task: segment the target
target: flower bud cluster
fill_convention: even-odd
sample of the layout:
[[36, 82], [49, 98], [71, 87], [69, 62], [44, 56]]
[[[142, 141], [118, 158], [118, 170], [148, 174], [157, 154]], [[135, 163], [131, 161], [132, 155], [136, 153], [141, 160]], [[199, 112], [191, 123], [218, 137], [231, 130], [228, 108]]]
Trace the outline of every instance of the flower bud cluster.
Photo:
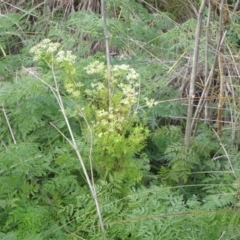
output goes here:
[[110, 108], [108, 111], [104, 110], [97, 110], [96, 113], [96, 121], [94, 125], [95, 125], [95, 131], [97, 132], [98, 136], [98, 137], [102, 137], [103, 135], [107, 135], [110, 133], [116, 132], [120, 132], [123, 130], [124, 126], [126, 123], [126, 117], [121, 115], [121, 112], [117, 109]]
[[69, 94], [76, 98], [79, 97], [81, 92], [80, 93], [80, 88], [85, 85], [83, 84], [79, 82], [79, 83], [74, 84], [72, 83], [68, 83], [64, 85], [65, 88], [68, 94]]
[[74, 64], [76, 60], [76, 56], [73, 55], [71, 51], [64, 51], [62, 50], [58, 52], [56, 56], [56, 60], [58, 63], [67, 62], [73, 64]]
[[[132, 106], [138, 102], [139, 96], [140, 83], [139, 82], [139, 74], [132, 68], [129, 65], [124, 64], [120, 65], [116, 65], [112, 66], [111, 71], [111, 77], [110, 81], [115, 94], [121, 95], [121, 98], [118, 104]], [[104, 62], [94, 61], [85, 68], [84, 68], [88, 74], [100, 74], [107, 78], [107, 71], [106, 66], [102, 63]], [[92, 96], [98, 94], [102, 90], [107, 88], [102, 82], [92, 82], [91, 85], [92, 89], [85, 89], [85, 93]], [[152, 99], [144, 98], [145, 102], [145, 106], [150, 108], [154, 106], [159, 103]]]
[[95, 61], [91, 63], [86, 67], [83, 69], [86, 70], [87, 74], [90, 74], [101, 73], [105, 71], [105, 66], [103, 62], [97, 61]]
[[30, 53], [34, 54], [34, 56], [33, 60], [35, 61], [39, 61], [45, 55], [51, 55], [59, 48], [60, 44], [58, 43], [54, 43], [49, 39], [44, 39], [44, 40], [35, 46], [30, 49]]
[[60, 43], [55, 43], [50, 41], [52, 40], [48, 39], [45, 39], [38, 44], [30, 49], [30, 54], [31, 52], [34, 56], [33, 60], [36, 61], [43, 60], [41, 59], [48, 60], [51, 62], [54, 59], [56, 63], [61, 63], [66, 62], [72, 64], [74, 64], [76, 60], [76, 56], [73, 55], [71, 51], [66, 51], [60, 50], [60, 51], [56, 53], [56, 57], [54, 57], [54, 53], [57, 51], [60, 46]]
[[146, 106], [150, 108], [158, 104], [158, 102], [153, 99], [149, 99], [145, 97], [144, 99], [146, 103]]

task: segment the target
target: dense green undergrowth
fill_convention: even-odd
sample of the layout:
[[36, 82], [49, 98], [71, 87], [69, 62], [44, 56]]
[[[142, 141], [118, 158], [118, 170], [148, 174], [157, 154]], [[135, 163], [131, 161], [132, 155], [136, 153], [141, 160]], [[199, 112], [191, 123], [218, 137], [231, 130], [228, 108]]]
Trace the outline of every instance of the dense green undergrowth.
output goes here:
[[[216, 126], [200, 122], [189, 147], [185, 147], [184, 140], [186, 109], [185, 101], [179, 101], [181, 95], [174, 82], [169, 83], [170, 77], [178, 79], [177, 68], [185, 65], [188, 54], [193, 50], [193, 35], [197, 21], [192, 17], [180, 25], [173, 21], [170, 13], [150, 12], [146, 7], [134, 1], [123, 1], [121, 7], [117, 1], [111, 1], [106, 5], [109, 14], [108, 25], [111, 36], [111, 51], [116, 51], [117, 56], [111, 58], [112, 64], [109, 74], [105, 61], [102, 24], [99, 14], [82, 11], [74, 12], [63, 18], [61, 10], [45, 16], [38, 13], [40, 6], [30, 7], [28, 12], [7, 13], [0, 16], [0, 81], [0, 102], [2, 110], [0, 121], [0, 239], [22, 240], [109, 239], [121, 240], [164, 239], [239, 239], [239, 152], [227, 126], [220, 139], [215, 132]], [[86, 173], [95, 189], [100, 208], [106, 236], [102, 233], [95, 201], [86, 180]], [[204, 60], [204, 41], [199, 52]], [[238, 117], [238, 108], [235, 108], [234, 117]], [[209, 65], [213, 59], [211, 55]]]

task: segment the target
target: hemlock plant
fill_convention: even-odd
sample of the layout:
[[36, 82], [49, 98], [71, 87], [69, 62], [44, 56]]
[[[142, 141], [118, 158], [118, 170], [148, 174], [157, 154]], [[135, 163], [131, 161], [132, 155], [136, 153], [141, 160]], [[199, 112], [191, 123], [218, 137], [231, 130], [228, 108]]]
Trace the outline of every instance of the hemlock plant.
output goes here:
[[[238, 181], [229, 170], [229, 161], [233, 166], [237, 176], [239, 162], [239, 152], [232, 148], [231, 134], [224, 130], [220, 147], [212, 129], [204, 124], [200, 124], [189, 148], [183, 145], [185, 102], [185, 95], [181, 95], [178, 102], [180, 85], [183, 94], [187, 88], [189, 68], [185, 64], [191, 58], [196, 21], [193, 17], [180, 24], [174, 22], [172, 16], [142, 5], [134, 1], [113, 1], [107, 2], [107, 8], [112, 17], [108, 19], [112, 47], [120, 50], [122, 58], [113, 59], [114, 64], [108, 69], [101, 58], [101, 54], [84, 59], [103, 37], [100, 15], [83, 11], [74, 12], [64, 19], [62, 14], [54, 14], [49, 18], [49, 12], [44, 12], [44, 16], [37, 16], [34, 21], [37, 8], [19, 13], [1, 15], [2, 36], [0, 45], [3, 56], [0, 63], [3, 80], [0, 90], [0, 101], [2, 106], [0, 159], [0, 239], [57, 239], [139, 239], [239, 239], [239, 212]], [[82, 165], [79, 162], [75, 150], [80, 151], [90, 184], [88, 188]], [[237, 122], [238, 110], [237, 105], [231, 111], [232, 120]], [[34, 67], [28, 53], [28, 45], [36, 44], [31, 50], [34, 61]], [[99, 212], [103, 221], [106, 237], [104, 238], [100, 227]], [[212, 65], [213, 52], [211, 44], [207, 65]], [[47, 37], [60, 40], [62, 44], [46, 39], [37, 44], [38, 40]], [[205, 41], [202, 41], [201, 59], [205, 59]], [[210, 38], [215, 39], [216, 22], [212, 22], [213, 30]], [[76, 145], [72, 142], [68, 124], [71, 128]], [[235, 88], [227, 81], [229, 94]], [[28, 32], [38, 32], [38, 35], [27, 35]], [[221, 146], [226, 146], [227, 154], [223, 150]], [[20, 68], [23, 64], [29, 67]]]
[[[79, 127], [83, 137], [92, 147], [90, 160], [93, 164], [93, 168], [103, 179], [108, 177], [108, 174], [117, 173], [129, 180], [131, 179], [132, 183], [141, 181], [142, 176], [142, 170], [146, 160], [135, 156], [144, 148], [149, 131], [143, 118], [141, 120], [138, 114], [139, 108], [142, 108], [140, 100], [140, 75], [126, 64], [111, 66], [110, 83], [108, 79], [106, 66], [102, 62], [96, 61], [91, 63], [82, 70], [86, 72], [85, 80], [76, 78], [75, 58], [70, 51], [57, 51], [60, 46], [58, 43], [52, 43], [49, 39], [45, 39], [30, 50], [34, 55], [34, 60], [43, 63], [46, 69], [51, 69], [50, 74], [55, 74], [58, 70], [62, 73], [60, 79], [57, 79], [57, 90], [66, 95], [72, 102], [72, 108], [66, 108], [66, 112], [79, 121]], [[152, 106], [158, 103], [153, 100], [145, 99], [145, 106]], [[50, 80], [46, 83], [51, 85]], [[43, 83], [46, 80], [42, 79]], [[88, 156], [83, 157], [88, 158]]]

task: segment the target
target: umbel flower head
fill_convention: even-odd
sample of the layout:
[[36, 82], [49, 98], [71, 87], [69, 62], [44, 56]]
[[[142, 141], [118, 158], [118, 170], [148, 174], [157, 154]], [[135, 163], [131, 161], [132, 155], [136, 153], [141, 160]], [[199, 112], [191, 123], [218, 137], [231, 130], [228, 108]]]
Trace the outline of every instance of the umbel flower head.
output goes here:
[[56, 57], [56, 61], [60, 63], [64, 62], [68, 62], [69, 63], [74, 64], [76, 59], [76, 56], [73, 55], [71, 51], [64, 51], [62, 50], [58, 52]]
[[[114, 89], [119, 89], [122, 95], [119, 103], [120, 105], [131, 106], [135, 105], [139, 100], [140, 88], [140, 84], [139, 80], [140, 76], [133, 68], [126, 64], [119, 65], [115, 65], [111, 67], [111, 81], [113, 86], [114, 84]], [[107, 69], [103, 62], [98, 61], [94, 61], [84, 68], [89, 75], [94, 74], [98, 74], [102, 75], [106, 77]], [[85, 94], [92, 95], [95, 93], [99, 94], [98, 93], [106, 86], [101, 82], [91, 83], [92, 90], [88, 89], [85, 90]], [[159, 103], [153, 99], [144, 98], [146, 107], [151, 108]]]
[[50, 41], [52, 40], [49, 39], [44, 39], [38, 44], [30, 49], [30, 53], [34, 54], [34, 58], [33, 59], [34, 61], [38, 61], [42, 59], [46, 60], [51, 59], [54, 57], [55, 52], [56, 54], [55, 60], [58, 63], [69, 62], [67, 63], [74, 64], [76, 59], [76, 56], [73, 55], [71, 51], [65, 51], [61, 50], [58, 52], [57, 53], [56, 52], [59, 48], [60, 47], [60, 43], [55, 43]]
[[32, 59], [35, 61], [39, 61], [45, 55], [51, 55], [59, 48], [60, 44], [61, 43], [54, 43], [49, 39], [44, 39], [44, 40], [35, 46], [30, 49], [30, 53], [34, 54], [34, 58]]

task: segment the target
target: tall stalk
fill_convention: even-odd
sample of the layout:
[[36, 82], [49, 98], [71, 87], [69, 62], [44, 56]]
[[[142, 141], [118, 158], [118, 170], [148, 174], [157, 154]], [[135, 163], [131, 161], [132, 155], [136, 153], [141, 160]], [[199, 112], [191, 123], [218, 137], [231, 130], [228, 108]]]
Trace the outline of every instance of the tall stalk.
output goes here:
[[[206, 85], [208, 76], [208, 59], [209, 51], [210, 33], [210, 25], [211, 9], [211, 5], [209, 0], [208, 3], [208, 16], [207, 20], [206, 29], [205, 51], [205, 71], [204, 73], [205, 77], [204, 81], [204, 85]], [[208, 123], [209, 117], [209, 113], [208, 102], [207, 100], [205, 106], [204, 111], [204, 115], [205, 123]], [[204, 98], [206, 100], [208, 96], [208, 93], [205, 93]]]
[[[223, 43], [227, 33], [227, 31], [226, 30], [223, 34], [222, 29], [223, 31], [222, 22], [222, 16], [220, 16], [219, 21], [219, 25], [216, 38], [216, 43], [217, 45], [215, 50], [214, 61], [213, 61], [211, 69], [206, 79], [206, 77], [205, 76], [205, 84], [200, 98], [199, 99], [198, 104], [197, 106], [193, 117], [191, 129], [195, 128], [195, 132], [196, 131], [198, 123], [198, 120], [202, 111], [203, 108], [207, 102], [209, 92], [211, 84], [212, 84], [213, 77], [217, 64], [218, 66], [219, 59], [219, 55], [221, 51]], [[223, 8], [224, 0], [221, 0], [221, 4], [220, 8]]]
[[54, 81], [54, 87], [47, 83], [47, 82], [36, 75], [31, 73], [30, 71], [26, 69], [29, 73], [39, 80], [49, 88], [53, 94], [56, 99], [64, 119], [67, 126], [68, 131], [70, 135], [70, 139], [65, 136], [61, 131], [57, 129], [60, 133], [68, 142], [74, 150], [77, 156], [83, 171], [84, 175], [92, 196], [95, 204], [100, 226], [102, 232], [103, 238], [105, 240], [107, 239], [106, 236], [103, 220], [101, 212], [100, 205], [98, 199], [97, 194], [93, 180], [91, 182], [91, 179], [88, 173], [83, 159], [73, 133], [75, 131], [73, 131], [68, 119], [65, 109], [61, 94], [59, 89], [59, 85], [55, 74], [53, 66], [49, 64], [50, 69], [51, 67], [52, 74]]
[[107, 64], [107, 77], [108, 85], [109, 103], [109, 107], [111, 107], [111, 91], [112, 93], [111, 86], [111, 61], [110, 50], [109, 43], [110, 35], [107, 28], [106, 18], [105, 5], [105, 0], [101, 0], [101, 12], [103, 28], [104, 32], [105, 40], [106, 56]]
[[[220, 48], [219, 51], [218, 61], [219, 71], [220, 87], [219, 91], [218, 110], [218, 114], [217, 118], [218, 128], [217, 132], [219, 136], [221, 135], [222, 125], [222, 108], [223, 104], [224, 84], [223, 65], [222, 61], [222, 57], [221, 52], [222, 52], [222, 48]], [[219, 6], [220, 13], [219, 22], [218, 37], [220, 39], [222, 39], [223, 33], [223, 8], [224, 0], [221, 0], [220, 7]]]
[[201, 6], [199, 10], [198, 17], [198, 21], [196, 30], [195, 35], [195, 44], [193, 58], [193, 63], [191, 75], [190, 84], [189, 94], [188, 105], [187, 119], [185, 137], [185, 146], [188, 147], [189, 147], [190, 143], [191, 133], [192, 133], [192, 129], [191, 124], [192, 126], [193, 105], [195, 94], [195, 86], [197, 70], [198, 65], [199, 51], [200, 38], [201, 34], [202, 27], [203, 11], [205, 7], [206, 3], [206, 0], [202, 0]]

